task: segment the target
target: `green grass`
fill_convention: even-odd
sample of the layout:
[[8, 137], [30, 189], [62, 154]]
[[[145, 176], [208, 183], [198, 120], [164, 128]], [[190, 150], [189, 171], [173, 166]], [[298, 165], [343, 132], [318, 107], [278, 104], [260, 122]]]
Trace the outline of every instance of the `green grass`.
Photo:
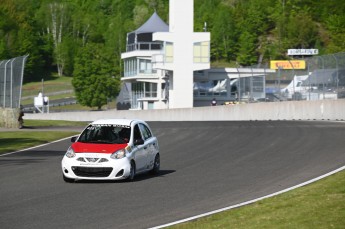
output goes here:
[[81, 104], [69, 104], [71, 105], [58, 106], [50, 107], [50, 112], [55, 112], [72, 111], [89, 111], [96, 110], [96, 108], [92, 108], [80, 105]]
[[[92, 108], [80, 105], [81, 104], [71, 104], [69, 105], [68, 105], [52, 107], [50, 109], [51, 112], [71, 111], [94, 111], [98, 109], [94, 107]], [[115, 101], [111, 101], [106, 105], [102, 106], [101, 110], [114, 109], [116, 108], [116, 103]]]
[[85, 127], [88, 123], [89, 122], [72, 121], [54, 120], [25, 120], [25, 115], [24, 118], [24, 126], [27, 127], [60, 127], [64, 126], [69, 127]]
[[[63, 93], [65, 94], [51, 95], [50, 94], [49, 99], [50, 101], [55, 100], [67, 98], [75, 98], [75, 97], [74, 93]], [[21, 101], [21, 105], [25, 105], [32, 104], [34, 103], [34, 99], [32, 98], [25, 98], [27, 99], [22, 99]]]
[[39, 128], [42, 127], [84, 127], [89, 123], [85, 122], [64, 121], [38, 120], [24, 120], [24, 127], [32, 127], [36, 129], [32, 131], [26, 130], [12, 131], [0, 132], [0, 154], [19, 150], [38, 145], [47, 143], [52, 141], [79, 134], [79, 132], [73, 131], [61, 131], [63, 130], [55, 131], [40, 131]]
[[78, 132], [72, 131], [34, 131], [30, 132], [26, 131], [10, 131], [8, 132], [0, 132], [0, 154], [11, 152], [43, 144], [56, 140], [71, 136], [78, 134]]
[[317, 228], [321, 229], [328, 228], [345, 228], [345, 170], [312, 184], [277, 196], [260, 201], [253, 204], [221, 213], [206, 217], [187, 223], [180, 224], [168, 228], [179, 229], [185, 229], [232, 228], [243, 228], [248, 229], [255, 228]]
[[[67, 92], [75, 89], [72, 87], [72, 77], [60, 76], [54, 76], [44, 81], [44, 94], [51, 93], [49, 96], [49, 101], [51, 101], [66, 98], [75, 98], [75, 93]], [[31, 82], [23, 85], [22, 92], [22, 96], [21, 105], [28, 105], [34, 103], [33, 97], [37, 96], [40, 91], [42, 91], [42, 82]], [[54, 107], [50, 107], [50, 111], [52, 112], [71, 111], [75, 110], [82, 111], [89, 111], [98, 109], [96, 107], [92, 108], [80, 105], [81, 104], [72, 104], [70, 105], [58, 106]], [[112, 101], [102, 107], [102, 110], [111, 109], [116, 109], [116, 101], [113, 99]], [[57, 93], [55, 96], [54, 92]]]
[[[64, 76], [59, 77], [55, 76], [48, 80], [44, 81], [43, 87], [44, 93], [49, 93], [59, 91], [73, 90], [73, 87], [71, 81], [72, 81], [72, 77], [68, 77]], [[31, 96], [37, 96], [40, 91], [42, 91], [42, 82], [30, 82], [32, 83], [27, 83], [23, 85], [22, 92], [22, 97]]]

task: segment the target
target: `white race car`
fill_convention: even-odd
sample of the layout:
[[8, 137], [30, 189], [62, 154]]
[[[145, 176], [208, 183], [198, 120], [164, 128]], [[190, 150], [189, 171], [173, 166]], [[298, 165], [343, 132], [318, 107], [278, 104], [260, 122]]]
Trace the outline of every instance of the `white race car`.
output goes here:
[[150, 171], [154, 174], [158, 174], [160, 167], [160, 160], [159, 147], [157, 139], [153, 134], [147, 123], [141, 120], [117, 119], [106, 119], [95, 121], [88, 125], [78, 137], [72, 137], [72, 143], [62, 160], [62, 171], [64, 181], [69, 182], [82, 179], [93, 180], [119, 180], [124, 179], [133, 180], [136, 174]]

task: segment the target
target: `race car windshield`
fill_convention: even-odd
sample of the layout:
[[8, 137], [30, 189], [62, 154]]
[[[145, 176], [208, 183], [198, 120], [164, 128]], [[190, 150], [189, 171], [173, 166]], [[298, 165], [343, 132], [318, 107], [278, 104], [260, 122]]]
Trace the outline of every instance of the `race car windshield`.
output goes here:
[[117, 125], [89, 125], [82, 133], [79, 138], [78, 142], [88, 143], [101, 144], [124, 144], [129, 142], [130, 141], [130, 137], [131, 129], [129, 126]]

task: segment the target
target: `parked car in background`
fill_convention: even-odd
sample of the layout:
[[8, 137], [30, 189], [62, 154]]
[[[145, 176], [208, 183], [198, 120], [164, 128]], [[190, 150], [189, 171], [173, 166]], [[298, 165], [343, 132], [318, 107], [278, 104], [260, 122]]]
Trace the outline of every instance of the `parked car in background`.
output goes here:
[[308, 77], [310, 77], [310, 75], [304, 75], [298, 76], [296, 75], [290, 83], [290, 84], [285, 87], [286, 88], [281, 89], [281, 94], [290, 99], [298, 100], [305, 99], [305, 98], [307, 94], [308, 93], [318, 89], [316, 86], [308, 84]]

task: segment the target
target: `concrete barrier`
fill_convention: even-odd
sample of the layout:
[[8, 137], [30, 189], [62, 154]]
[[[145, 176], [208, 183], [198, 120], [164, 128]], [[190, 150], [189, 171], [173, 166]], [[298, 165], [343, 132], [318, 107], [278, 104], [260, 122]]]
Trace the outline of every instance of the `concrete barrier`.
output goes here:
[[332, 120], [336, 121], [345, 120], [345, 100], [320, 100], [318, 101], [299, 101], [277, 102], [258, 103], [203, 107], [179, 109], [149, 110], [135, 110], [127, 111], [119, 110], [96, 111], [74, 112], [55, 113], [43, 114], [25, 114], [24, 119], [59, 120], [82, 121], [90, 121], [107, 118], [132, 118], [142, 119], [148, 121], [234, 121], [257, 120]]
[[20, 113], [20, 109], [16, 108], [0, 108], [0, 127], [9, 128], [19, 128], [20, 126], [20, 124], [18, 120], [19, 118]]

